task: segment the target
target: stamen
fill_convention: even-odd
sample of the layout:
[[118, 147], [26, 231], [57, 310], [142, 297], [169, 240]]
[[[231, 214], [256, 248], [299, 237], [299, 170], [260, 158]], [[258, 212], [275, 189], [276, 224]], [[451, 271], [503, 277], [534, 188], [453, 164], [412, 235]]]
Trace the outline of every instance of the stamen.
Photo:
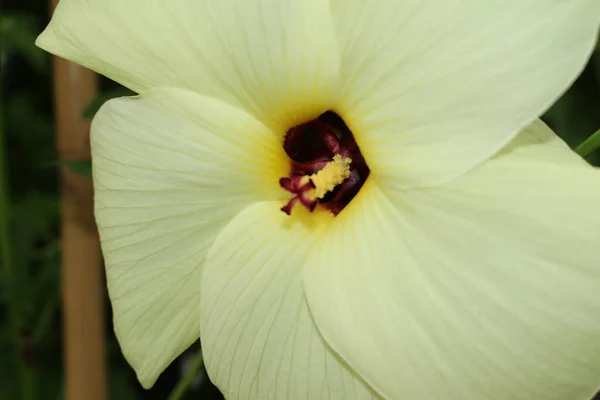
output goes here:
[[333, 190], [345, 180], [349, 177], [351, 172], [350, 167], [351, 159], [340, 155], [336, 154], [331, 161], [326, 164], [321, 170], [311, 175], [297, 175], [287, 178], [281, 178], [279, 183], [282, 188], [295, 195], [281, 210], [290, 215], [292, 209], [298, 202], [305, 206], [309, 211], [313, 211], [317, 204], [318, 200], [323, 198], [329, 192]]
[[315, 186], [314, 193], [315, 198], [322, 199], [326, 193], [332, 191], [337, 186], [350, 176], [350, 163], [353, 161], [349, 158], [343, 158], [340, 154], [336, 154], [331, 162], [327, 163], [325, 167], [316, 173], [311, 175], [310, 179]]

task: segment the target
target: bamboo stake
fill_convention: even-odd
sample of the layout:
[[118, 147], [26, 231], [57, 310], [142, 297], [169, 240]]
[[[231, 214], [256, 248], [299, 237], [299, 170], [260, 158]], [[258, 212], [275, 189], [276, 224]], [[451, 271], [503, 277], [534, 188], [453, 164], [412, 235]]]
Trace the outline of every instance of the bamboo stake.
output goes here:
[[[65, 382], [65, 400], [106, 400], [106, 372], [104, 308], [104, 282], [99, 241], [93, 215], [93, 194], [91, 181], [62, 167], [60, 171], [62, 255], [63, 326], [64, 331], [63, 342]], [[77, 65], [55, 57], [53, 61], [57, 152], [60, 160], [90, 160], [89, 123], [81, 117], [82, 111], [96, 95], [98, 83], [96, 74]], [[49, 0], [53, 10], [59, 0]]]

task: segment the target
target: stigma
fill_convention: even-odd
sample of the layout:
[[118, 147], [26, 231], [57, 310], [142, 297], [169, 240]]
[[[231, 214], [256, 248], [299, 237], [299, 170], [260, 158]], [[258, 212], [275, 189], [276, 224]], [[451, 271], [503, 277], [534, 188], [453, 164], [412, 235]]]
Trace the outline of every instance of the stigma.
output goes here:
[[352, 160], [337, 153], [331, 161], [326, 163], [322, 169], [311, 175], [298, 175], [280, 179], [280, 186], [294, 195], [281, 210], [290, 215], [293, 208], [296, 204], [301, 204], [310, 211], [314, 210], [319, 200], [324, 198], [327, 193], [332, 191], [350, 176], [350, 165]]

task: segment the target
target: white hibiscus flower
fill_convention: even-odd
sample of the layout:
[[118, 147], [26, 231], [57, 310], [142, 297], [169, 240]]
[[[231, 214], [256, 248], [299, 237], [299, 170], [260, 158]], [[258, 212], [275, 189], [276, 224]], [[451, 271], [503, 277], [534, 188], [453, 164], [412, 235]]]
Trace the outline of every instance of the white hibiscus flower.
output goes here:
[[100, 111], [91, 127], [97, 214], [117, 335], [124, 353], [146, 388], [174, 358], [200, 337], [210, 378], [229, 399], [389, 399], [582, 400], [590, 398], [600, 385], [600, 271], [597, 249], [600, 239], [600, 173], [575, 155], [536, 118], [566, 89], [584, 66], [596, 39], [600, 16], [599, 0], [213, 0], [62, 0], [49, 26], [37, 41], [41, 48], [95, 70], [140, 93], [139, 97], [111, 100]]

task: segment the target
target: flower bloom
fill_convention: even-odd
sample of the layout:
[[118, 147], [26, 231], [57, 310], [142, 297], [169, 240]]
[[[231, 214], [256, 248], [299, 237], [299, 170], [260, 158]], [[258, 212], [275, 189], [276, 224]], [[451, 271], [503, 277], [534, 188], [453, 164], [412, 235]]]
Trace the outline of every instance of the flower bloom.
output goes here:
[[141, 94], [137, 97], [112, 100], [102, 107], [92, 125], [92, 142], [96, 207], [117, 338], [143, 386], [150, 387], [164, 368], [200, 336], [209, 377], [229, 399], [314, 399], [587, 400], [600, 385], [600, 270], [597, 247], [600, 243], [600, 173], [569, 150], [537, 117], [564, 91], [582, 69], [594, 45], [600, 19], [599, 0], [276, 0], [61, 0], [51, 23], [38, 40], [39, 47], [102, 73]]

